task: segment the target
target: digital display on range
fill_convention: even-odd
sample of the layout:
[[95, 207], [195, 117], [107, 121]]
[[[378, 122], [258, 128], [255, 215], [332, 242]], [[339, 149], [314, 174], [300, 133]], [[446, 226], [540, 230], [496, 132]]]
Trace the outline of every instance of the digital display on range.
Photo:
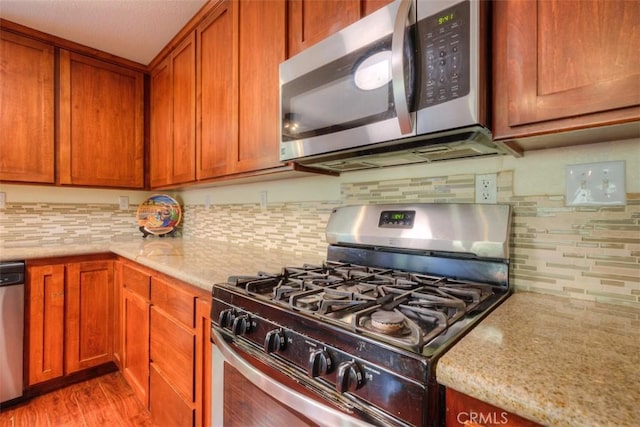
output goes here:
[[413, 228], [415, 216], [415, 211], [383, 211], [380, 215], [379, 223], [379, 227], [392, 228]]

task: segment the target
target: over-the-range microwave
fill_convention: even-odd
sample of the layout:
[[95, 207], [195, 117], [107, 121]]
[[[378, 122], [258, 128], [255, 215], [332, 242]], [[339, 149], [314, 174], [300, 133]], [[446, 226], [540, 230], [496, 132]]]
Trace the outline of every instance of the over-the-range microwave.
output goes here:
[[280, 160], [337, 171], [344, 171], [470, 157], [511, 153], [508, 147], [493, 142], [489, 127], [488, 86], [488, 1], [474, 0], [397, 0], [280, 64]]

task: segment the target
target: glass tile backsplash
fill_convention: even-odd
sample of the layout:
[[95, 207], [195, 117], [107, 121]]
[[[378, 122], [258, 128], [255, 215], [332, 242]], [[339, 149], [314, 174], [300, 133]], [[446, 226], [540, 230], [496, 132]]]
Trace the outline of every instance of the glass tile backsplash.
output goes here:
[[[637, 307], [640, 303], [640, 194], [627, 194], [627, 205], [612, 207], [567, 207], [561, 195], [517, 197], [513, 195], [513, 174], [509, 170], [498, 173], [498, 202], [511, 204], [513, 208], [511, 248], [511, 281], [517, 289], [565, 296], [625, 306]], [[324, 228], [332, 207], [349, 204], [410, 202], [471, 203], [475, 200], [474, 173], [451, 176], [345, 183], [341, 187], [341, 199], [334, 201], [271, 203], [264, 210], [256, 203], [220, 205], [185, 205], [181, 234], [186, 237], [194, 236], [237, 243], [250, 242], [269, 248], [277, 248], [299, 253], [325, 254]], [[78, 242], [140, 236], [135, 219], [136, 205], [121, 211], [116, 204], [96, 204], [8, 203], [5, 209], [0, 211], [0, 237], [3, 247], [68, 242]]]

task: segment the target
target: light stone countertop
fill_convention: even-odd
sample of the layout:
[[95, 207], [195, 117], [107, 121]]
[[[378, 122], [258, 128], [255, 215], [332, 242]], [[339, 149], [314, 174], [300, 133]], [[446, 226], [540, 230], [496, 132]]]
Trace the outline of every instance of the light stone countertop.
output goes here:
[[439, 360], [437, 367], [437, 380], [443, 385], [544, 425], [555, 426], [640, 426], [640, 309], [623, 306], [614, 306], [541, 294], [523, 292], [514, 294], [473, 329]]
[[259, 271], [279, 273], [284, 266], [297, 266], [306, 263], [321, 264], [324, 258], [314, 254], [301, 255], [291, 252], [246, 245], [240, 245], [206, 239], [194, 238], [149, 237], [145, 240], [141, 237], [121, 240], [51, 245], [0, 247], [0, 261], [7, 261], [104, 253], [112, 252], [123, 257], [201, 288], [210, 291], [215, 283], [225, 282], [230, 275], [254, 275]]

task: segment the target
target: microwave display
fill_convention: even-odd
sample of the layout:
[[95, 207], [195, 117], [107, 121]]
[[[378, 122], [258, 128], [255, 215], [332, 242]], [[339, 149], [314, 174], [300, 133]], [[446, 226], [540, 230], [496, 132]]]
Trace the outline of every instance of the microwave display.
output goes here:
[[467, 95], [470, 90], [470, 37], [469, 32], [470, 10], [469, 2], [465, 1], [452, 7], [441, 13], [418, 22], [418, 30], [417, 49], [423, 59], [422, 65], [425, 67], [422, 79], [418, 79], [419, 90], [418, 110], [442, 103]]

